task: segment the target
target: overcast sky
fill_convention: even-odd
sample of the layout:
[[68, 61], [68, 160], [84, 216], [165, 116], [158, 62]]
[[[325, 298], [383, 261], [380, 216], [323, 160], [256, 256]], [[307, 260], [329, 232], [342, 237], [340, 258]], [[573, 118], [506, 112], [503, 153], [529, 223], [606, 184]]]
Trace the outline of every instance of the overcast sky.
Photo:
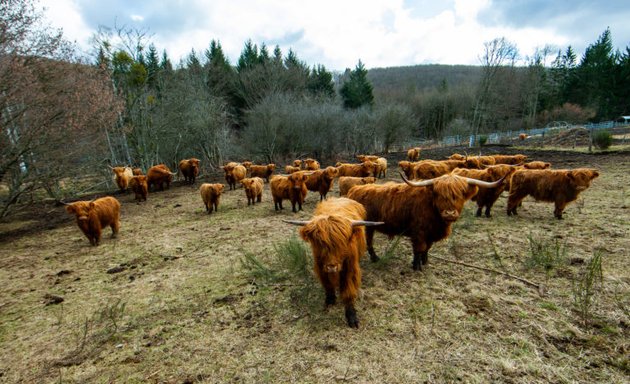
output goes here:
[[322, 63], [329, 71], [355, 67], [359, 59], [369, 68], [426, 64], [479, 64], [484, 42], [503, 36], [517, 45], [521, 56], [531, 55], [536, 48], [549, 44], [565, 50], [570, 44], [580, 57], [588, 45], [594, 43], [608, 26], [616, 49], [623, 51], [630, 45], [630, 0], [624, 0], [439, 0], [172, 0], [41, 0], [39, 5], [46, 8], [45, 14], [52, 26], [63, 28], [64, 35], [87, 51], [90, 46], [90, 38], [100, 26], [111, 27], [115, 25], [146, 31], [159, 51], [166, 50], [172, 62], [176, 64], [193, 50], [201, 54], [213, 39], [218, 40], [232, 63], [236, 62], [247, 38], [259, 45], [264, 42], [271, 50], [278, 44], [285, 55], [291, 47], [309, 66]]

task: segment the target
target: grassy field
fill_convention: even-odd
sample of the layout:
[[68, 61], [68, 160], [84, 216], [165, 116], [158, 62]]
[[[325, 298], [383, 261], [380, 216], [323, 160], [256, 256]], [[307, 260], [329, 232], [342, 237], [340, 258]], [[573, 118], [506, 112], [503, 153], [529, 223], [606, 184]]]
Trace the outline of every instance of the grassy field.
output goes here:
[[[469, 201], [451, 236], [430, 249], [428, 266], [423, 273], [411, 270], [411, 250], [408, 240], [376, 236], [377, 253], [389, 255], [376, 264], [363, 259], [362, 293], [356, 305], [361, 324], [358, 330], [346, 327], [341, 303], [324, 312], [324, 293], [313, 276], [289, 275], [282, 268], [283, 246], [297, 237], [297, 229], [280, 221], [287, 218], [308, 219], [319, 198], [314, 193], [308, 196], [304, 212], [292, 214], [288, 203], [282, 213], [275, 213], [267, 185], [261, 203], [249, 208], [243, 189], [224, 192], [218, 213], [206, 214], [197, 187], [175, 185], [169, 191], [150, 194], [147, 203], [134, 204], [132, 194], [117, 196], [122, 204], [122, 227], [119, 237], [111, 240], [107, 231], [99, 247], [92, 247], [62, 207], [45, 206], [0, 224], [0, 382], [179, 383], [212, 382], [406, 383], [410, 382], [595, 383], [626, 383], [630, 374], [630, 266], [630, 156], [627, 152], [592, 155], [583, 153], [530, 151], [532, 159], [551, 161], [555, 168], [596, 167], [602, 174], [566, 211], [562, 222], [553, 218], [553, 205], [526, 199], [517, 217], [506, 217], [504, 197], [494, 206], [492, 219], [474, 218], [475, 204]], [[544, 292], [504, 275], [441, 261], [431, 255], [517, 275], [544, 287]], [[253, 272], [243, 260], [258, 260], [272, 279]], [[396, 181], [395, 156], [391, 158], [390, 178]], [[54, 295], [64, 300], [54, 305]]]

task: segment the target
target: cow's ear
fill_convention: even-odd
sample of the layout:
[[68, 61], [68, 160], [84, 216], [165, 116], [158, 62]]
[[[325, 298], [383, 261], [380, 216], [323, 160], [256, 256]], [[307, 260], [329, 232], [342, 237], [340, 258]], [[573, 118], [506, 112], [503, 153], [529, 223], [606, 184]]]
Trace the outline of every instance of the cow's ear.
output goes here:
[[65, 207], [67, 212], [70, 214], [74, 214], [76, 212], [75, 207], [74, 205], [68, 205]]
[[94, 202], [92, 200], [89, 205], [90, 209], [92, 209], [96, 206]]
[[591, 173], [591, 179], [597, 178], [599, 176], [599, 172], [597, 170], [593, 170]]

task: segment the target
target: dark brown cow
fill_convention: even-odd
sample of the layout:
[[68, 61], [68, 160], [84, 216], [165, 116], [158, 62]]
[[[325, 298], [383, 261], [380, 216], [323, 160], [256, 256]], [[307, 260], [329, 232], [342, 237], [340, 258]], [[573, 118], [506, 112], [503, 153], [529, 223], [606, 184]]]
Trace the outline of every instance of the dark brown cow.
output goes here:
[[166, 188], [169, 188], [175, 174], [177, 173], [172, 173], [168, 167], [164, 164], [160, 164], [150, 168], [147, 172], [147, 181], [148, 187], [150, 190], [154, 184], [158, 190], [164, 191], [164, 185], [166, 185]]
[[251, 177], [259, 177], [265, 179], [267, 183], [268, 182], [270, 177], [273, 173], [275, 170], [276, 166], [274, 163], [272, 163], [265, 165], [251, 165], [250, 167], [250, 171]]
[[[483, 170], [458, 168], [453, 171], [453, 174], [488, 182], [496, 181], [500, 179], [507, 178], [518, 169], [514, 166], [502, 164], [499, 165], [491, 166]], [[501, 194], [505, 189], [506, 183], [503, 183], [498, 186], [493, 188], [481, 188], [471, 200], [476, 202], [478, 206], [476, 214], [477, 218], [481, 216], [483, 208], [485, 207], [485, 216], [489, 218], [491, 215], [491, 209], [493, 205], [498, 199]]]
[[264, 184], [263, 178], [258, 177], [253, 177], [249, 178], [245, 178], [240, 181], [244, 188], [248, 201], [248, 205], [255, 205], [256, 202], [261, 202]]
[[315, 192], [319, 192], [320, 196], [320, 201], [326, 199], [327, 194], [331, 189], [334, 183], [334, 179], [338, 174], [338, 170], [334, 167], [330, 166], [322, 170], [318, 170], [313, 172], [308, 178], [306, 182], [306, 186], [308, 190]]
[[345, 315], [348, 326], [354, 328], [358, 328], [359, 324], [354, 304], [360, 288], [361, 280], [360, 258], [365, 254], [366, 247], [364, 226], [383, 224], [365, 221], [366, 213], [365, 208], [355, 201], [345, 198], [332, 198], [318, 204], [310, 221], [284, 221], [303, 226], [299, 231], [301, 237], [310, 244], [314, 258], [314, 271], [326, 293], [325, 307], [335, 304], [337, 288], [345, 307]]
[[459, 217], [466, 201], [477, 193], [478, 187], [493, 188], [499, 185], [503, 180], [490, 183], [454, 175], [446, 175], [433, 179], [415, 182], [409, 181], [401, 174], [406, 184], [394, 183], [361, 185], [353, 187], [349, 192], [348, 197], [361, 203], [366, 207], [367, 213], [366, 219], [370, 221], [381, 221], [386, 223], [382, 226], [366, 229], [368, 251], [372, 261], [379, 260], [373, 248], [374, 228], [383, 233], [390, 236], [399, 235], [410, 237], [414, 254], [412, 266], [414, 270], [422, 270], [422, 265], [428, 263], [428, 252], [433, 243], [448, 237], [451, 231], [451, 226]]
[[305, 184], [307, 179], [311, 172], [303, 171], [298, 171], [286, 176], [282, 175], [276, 175], [271, 178], [270, 184], [270, 188], [274, 202], [274, 206], [276, 211], [283, 209], [282, 204], [282, 199], [290, 199], [292, 206], [292, 211], [297, 213], [296, 205], [301, 210], [307, 193], [307, 189]]
[[130, 181], [130, 186], [135, 195], [135, 200], [139, 202], [140, 201], [146, 201], [148, 193], [148, 187], [147, 176], [141, 175], [133, 176]]
[[185, 159], [180, 161], [179, 165], [179, 169], [184, 178], [186, 183], [194, 184], [197, 177], [199, 173], [199, 164], [200, 160], [195, 158], [191, 158], [189, 159]]
[[575, 201], [580, 193], [588, 188], [593, 180], [599, 176], [599, 172], [594, 169], [581, 168], [572, 170], [529, 170], [525, 169], [518, 171], [512, 175], [510, 191], [507, 206], [507, 215], [517, 214], [517, 209], [522, 201], [526, 196], [530, 195], [539, 201], [551, 202], [555, 202], [554, 216], [558, 219], [562, 219], [562, 215], [565, 208], [568, 203]]
[[112, 230], [112, 238], [118, 234], [120, 226], [120, 204], [117, 199], [108, 196], [91, 201], [80, 201], [69, 204], [66, 207], [67, 212], [76, 215], [77, 224], [81, 230], [88, 239], [91, 245], [96, 246], [100, 244], [101, 234], [104, 227], [110, 226]]
[[218, 206], [220, 199], [220, 197], [224, 190], [224, 185], [219, 183], [215, 184], [207, 183], [203, 183], [200, 187], [200, 191], [201, 197], [205, 207], [208, 214], [212, 214], [213, 208], [215, 212], [218, 211]]

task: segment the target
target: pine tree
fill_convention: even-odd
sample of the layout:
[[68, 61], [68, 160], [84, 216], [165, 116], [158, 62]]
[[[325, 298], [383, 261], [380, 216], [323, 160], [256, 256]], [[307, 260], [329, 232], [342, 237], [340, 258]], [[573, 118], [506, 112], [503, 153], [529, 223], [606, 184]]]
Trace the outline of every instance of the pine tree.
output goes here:
[[373, 103], [373, 88], [367, 77], [367, 70], [360, 60], [353, 71], [347, 70], [348, 76], [341, 89], [340, 92], [345, 107], [348, 108], [355, 109], [365, 105], [371, 106]]
[[157, 82], [158, 74], [160, 70], [160, 66], [159, 59], [156, 47], [152, 44], [151, 44], [148, 51], [145, 59], [148, 78], [147, 82], [150, 87], [157, 87]]
[[257, 45], [253, 44], [250, 38], [249, 40], [247, 40], [239, 58], [237, 64], [237, 71], [241, 72], [245, 70], [254, 68], [258, 64], [260, 63]]
[[333, 97], [335, 93], [333, 80], [332, 79], [332, 73], [328, 72], [323, 65], [318, 65], [313, 67], [309, 79], [307, 87], [310, 92], [315, 95], [320, 95], [328, 97]]

